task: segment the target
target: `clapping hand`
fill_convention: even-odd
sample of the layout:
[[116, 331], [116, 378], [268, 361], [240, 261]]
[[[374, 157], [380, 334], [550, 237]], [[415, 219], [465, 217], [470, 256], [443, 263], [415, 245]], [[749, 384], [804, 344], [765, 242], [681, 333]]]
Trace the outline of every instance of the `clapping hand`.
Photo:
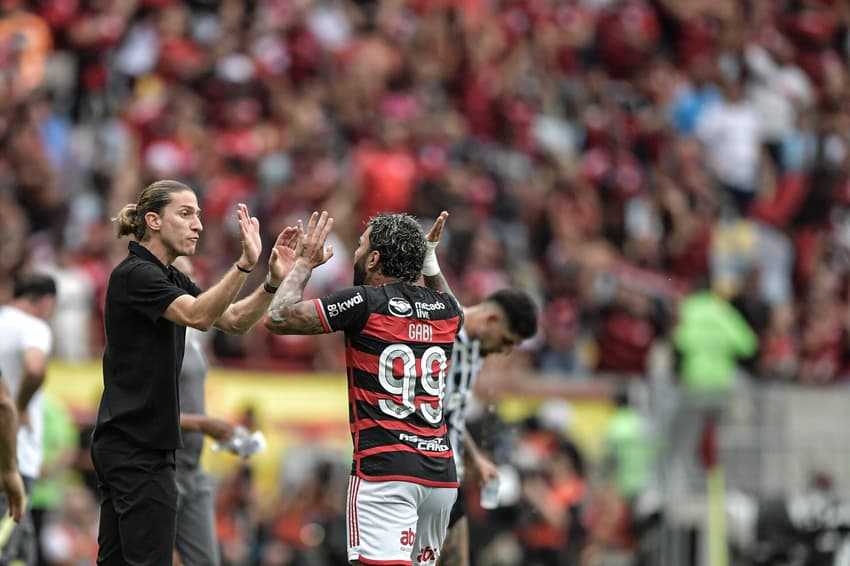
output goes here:
[[262, 243], [260, 235], [259, 222], [257, 218], [250, 216], [247, 206], [243, 203], [239, 203], [237, 207], [237, 219], [239, 227], [242, 246], [242, 255], [238, 264], [245, 266], [246, 263], [248, 269], [253, 268], [259, 259], [262, 249]]
[[426, 242], [433, 243], [435, 246], [440, 240], [442, 231], [447, 219], [450, 214], [446, 211], [442, 211], [426, 235]]
[[298, 220], [298, 229], [301, 234], [296, 245], [295, 252], [296, 259], [305, 258], [309, 261], [311, 269], [320, 266], [329, 260], [333, 255], [333, 245], [325, 247], [325, 243], [333, 227], [334, 219], [328, 215], [326, 210], [321, 213], [313, 212], [309, 220], [306, 231], [304, 231], [302, 222]]
[[288, 226], [279, 234], [273, 247], [269, 259], [269, 283], [274, 286], [278, 286], [292, 268], [297, 258], [296, 254], [296, 248], [301, 230], [296, 226]]

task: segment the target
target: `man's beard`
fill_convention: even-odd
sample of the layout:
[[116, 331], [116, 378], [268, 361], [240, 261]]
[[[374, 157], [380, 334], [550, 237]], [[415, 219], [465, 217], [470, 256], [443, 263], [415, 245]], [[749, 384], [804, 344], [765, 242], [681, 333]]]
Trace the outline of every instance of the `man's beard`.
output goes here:
[[353, 283], [356, 287], [358, 285], [362, 285], [365, 283], [366, 273], [364, 262], [362, 261], [355, 262], [353, 267], [354, 267]]

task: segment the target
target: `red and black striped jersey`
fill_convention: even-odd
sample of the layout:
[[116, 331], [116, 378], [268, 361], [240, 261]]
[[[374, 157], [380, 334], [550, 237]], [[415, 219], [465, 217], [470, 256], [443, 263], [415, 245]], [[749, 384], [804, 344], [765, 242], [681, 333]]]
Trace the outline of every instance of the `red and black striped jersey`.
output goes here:
[[354, 448], [353, 473], [366, 480], [399, 480], [440, 487], [452, 487], [458, 484], [443, 409], [445, 382], [455, 338], [462, 324], [462, 311], [453, 296], [423, 287], [400, 282], [375, 287], [363, 286], [350, 287], [314, 301], [326, 332], [345, 331], [350, 427]]

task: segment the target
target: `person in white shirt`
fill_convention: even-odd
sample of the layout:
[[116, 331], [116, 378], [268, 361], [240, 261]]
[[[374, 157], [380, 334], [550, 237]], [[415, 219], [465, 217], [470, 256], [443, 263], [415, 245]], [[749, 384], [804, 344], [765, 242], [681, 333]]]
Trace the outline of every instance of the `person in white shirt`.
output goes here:
[[747, 90], [748, 97], [759, 115], [763, 139], [772, 157], [784, 172], [789, 164], [782, 162], [780, 145], [793, 134], [798, 122], [798, 113], [809, 111], [814, 100], [814, 93], [811, 82], [805, 72], [794, 63], [794, 48], [792, 43], [780, 35], [775, 38], [772, 44], [764, 46], [756, 43], [747, 46], [744, 52], [744, 59], [751, 78]]
[[756, 195], [759, 184], [763, 135], [761, 118], [756, 108], [745, 96], [742, 83], [737, 79], [726, 79], [723, 83], [723, 99], [704, 110], [697, 121], [695, 134], [705, 147], [708, 166], [714, 177], [727, 192], [739, 214], [743, 215]]
[[[17, 409], [19, 423], [17, 439], [17, 453], [18, 467], [27, 491], [39, 476], [43, 455], [42, 439], [43, 435], [42, 388], [53, 341], [52, 333], [47, 322], [51, 317], [55, 306], [56, 284], [52, 277], [40, 274], [21, 274], [16, 277], [12, 302], [0, 308], [0, 370]], [[20, 524], [16, 527], [0, 554], [0, 563], [7, 564], [18, 559], [26, 564], [33, 564], [35, 559], [35, 537], [31, 519], [26, 512]]]

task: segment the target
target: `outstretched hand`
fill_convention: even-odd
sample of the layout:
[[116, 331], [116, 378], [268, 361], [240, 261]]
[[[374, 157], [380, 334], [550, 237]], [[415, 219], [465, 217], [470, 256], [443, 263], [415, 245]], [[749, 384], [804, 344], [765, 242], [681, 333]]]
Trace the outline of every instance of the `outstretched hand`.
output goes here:
[[442, 211], [426, 235], [426, 242], [439, 243], [443, 228], [449, 215], [448, 211]]
[[258, 262], [262, 249], [262, 244], [259, 227], [259, 222], [257, 218], [250, 216], [247, 206], [243, 203], [239, 203], [237, 207], [237, 219], [240, 232], [242, 247], [242, 256], [239, 261], [241, 265], [247, 263], [250, 269]]
[[275, 286], [279, 285], [292, 268], [297, 258], [295, 254], [295, 249], [301, 232], [297, 226], [287, 226], [278, 236], [272, 249], [269, 259], [269, 283]]
[[306, 232], [303, 228], [303, 224], [299, 219], [298, 228], [300, 235], [295, 250], [295, 259], [306, 258], [309, 262], [311, 270], [325, 263], [333, 256], [333, 245], [325, 247], [325, 243], [333, 227], [334, 220], [325, 210], [320, 214], [314, 211], [309, 219]]

